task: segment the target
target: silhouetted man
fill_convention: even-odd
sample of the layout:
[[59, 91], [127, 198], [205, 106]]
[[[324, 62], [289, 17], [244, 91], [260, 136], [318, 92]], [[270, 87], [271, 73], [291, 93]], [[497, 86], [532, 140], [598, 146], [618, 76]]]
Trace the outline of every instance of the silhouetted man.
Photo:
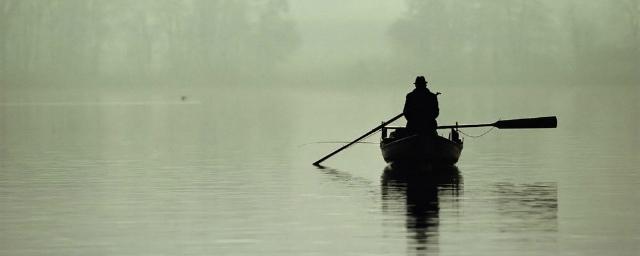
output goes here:
[[418, 76], [416, 79], [414, 84], [416, 88], [411, 92], [407, 94], [403, 112], [405, 117], [407, 120], [407, 130], [412, 133], [431, 134], [436, 135], [437, 124], [436, 119], [439, 114], [439, 110], [437, 96], [440, 93], [434, 94], [427, 87], [427, 82], [424, 76]]

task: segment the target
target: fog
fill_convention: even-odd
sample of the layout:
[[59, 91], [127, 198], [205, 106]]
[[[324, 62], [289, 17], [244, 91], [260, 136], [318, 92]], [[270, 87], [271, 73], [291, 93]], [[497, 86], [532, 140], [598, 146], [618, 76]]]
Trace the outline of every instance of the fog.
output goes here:
[[247, 1], [205, 0], [109, 0], [0, 0], [0, 88], [5, 94], [30, 89], [114, 90], [184, 88], [314, 88], [335, 90], [369, 88], [409, 83], [416, 74], [425, 74], [434, 82], [450, 85], [513, 86], [638, 85], [640, 78], [640, 0], [594, 1], [570, 0], [520, 0], [464, 1], [426, 0], [365, 1], [350, 0], [310, 1], [265, 0]]
[[[640, 0], [0, 0], [0, 255], [275, 255], [392, 254], [517, 255], [638, 255], [640, 238], [639, 203], [640, 163]], [[441, 174], [417, 182], [413, 189], [385, 177], [377, 133], [322, 163], [329, 168], [318, 169], [310, 164], [400, 113], [416, 75], [425, 75], [439, 98], [438, 125], [491, 123], [500, 120], [556, 115], [558, 129], [463, 129], [464, 149], [453, 179], [440, 184]], [[405, 126], [404, 117], [391, 126]], [[423, 171], [435, 174], [437, 169], [428, 167]], [[438, 131], [446, 138], [449, 129]]]

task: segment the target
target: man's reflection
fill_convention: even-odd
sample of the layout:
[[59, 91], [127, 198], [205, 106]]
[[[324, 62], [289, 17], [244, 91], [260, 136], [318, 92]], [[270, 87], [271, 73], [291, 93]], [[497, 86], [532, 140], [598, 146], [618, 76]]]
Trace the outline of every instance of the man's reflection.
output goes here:
[[459, 194], [462, 180], [458, 168], [454, 166], [441, 167], [435, 168], [431, 167], [401, 166], [387, 166], [384, 171], [381, 184], [382, 202], [384, 211], [390, 211], [393, 206], [398, 204], [399, 201], [403, 201], [405, 206], [406, 226], [407, 231], [411, 240], [410, 248], [419, 251], [437, 251], [437, 236], [439, 221], [439, 197], [446, 194], [455, 197]]

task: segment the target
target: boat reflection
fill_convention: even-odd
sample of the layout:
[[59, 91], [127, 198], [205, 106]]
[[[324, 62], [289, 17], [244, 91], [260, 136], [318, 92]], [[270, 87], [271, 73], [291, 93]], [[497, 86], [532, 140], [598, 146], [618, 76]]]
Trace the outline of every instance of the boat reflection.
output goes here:
[[[462, 177], [458, 168], [454, 166], [435, 167], [429, 166], [407, 166], [389, 165], [384, 170], [381, 183], [382, 205], [383, 211], [391, 213], [404, 210], [393, 207], [399, 205], [404, 205], [405, 224], [410, 241], [408, 246], [410, 250], [420, 254], [438, 251], [438, 231], [440, 206], [442, 198], [456, 202], [461, 192]], [[454, 207], [458, 204], [454, 203]]]

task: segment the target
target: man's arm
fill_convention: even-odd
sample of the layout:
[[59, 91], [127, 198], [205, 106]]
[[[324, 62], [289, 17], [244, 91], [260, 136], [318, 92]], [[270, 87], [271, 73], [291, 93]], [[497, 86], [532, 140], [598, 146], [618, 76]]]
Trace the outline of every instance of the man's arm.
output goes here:
[[438, 117], [439, 115], [439, 105], [437, 97], [437, 96], [440, 93], [433, 95], [433, 117], [434, 119]]
[[406, 97], [404, 106], [403, 111], [404, 116], [407, 121], [412, 118], [412, 107], [411, 98], [408, 94]]

